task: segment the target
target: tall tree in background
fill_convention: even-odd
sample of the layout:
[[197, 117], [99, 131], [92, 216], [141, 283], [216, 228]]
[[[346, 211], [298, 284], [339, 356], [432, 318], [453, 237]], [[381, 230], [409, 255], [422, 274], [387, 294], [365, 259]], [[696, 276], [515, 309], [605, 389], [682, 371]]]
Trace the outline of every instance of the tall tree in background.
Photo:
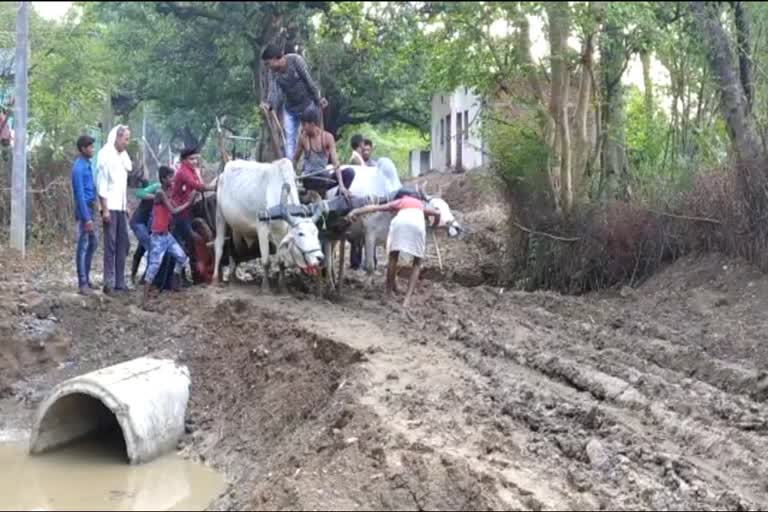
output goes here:
[[[764, 221], [768, 208], [768, 172], [766, 168], [766, 156], [759, 138], [751, 106], [753, 96], [752, 83], [749, 71], [740, 66], [738, 75], [728, 35], [720, 20], [721, 10], [719, 2], [689, 2], [689, 8], [702, 34], [707, 34], [703, 41], [712, 71], [719, 85], [721, 109], [733, 147], [739, 197], [733, 198], [740, 206], [740, 216], [751, 243], [747, 244], [749, 258], [764, 265], [766, 261], [764, 249], [768, 240], [768, 230]], [[743, 33], [736, 40], [746, 37], [748, 23], [744, 11], [736, 6], [736, 31]], [[737, 51], [740, 60], [750, 61], [751, 57], [746, 47], [740, 45]]]
[[628, 173], [629, 173], [624, 130], [624, 87], [621, 81], [630, 57], [626, 47], [621, 18], [626, 15], [626, 10], [611, 6], [608, 10], [600, 39], [600, 52], [601, 100], [602, 156], [601, 167], [602, 171], [601, 188], [603, 196], [616, 196], [626, 198], [630, 196]]
[[558, 177], [560, 196], [560, 204], [565, 212], [570, 212], [573, 206], [572, 151], [570, 126], [568, 112], [571, 85], [570, 80], [571, 75], [568, 57], [568, 37], [570, 33], [570, 10], [567, 2], [550, 2], [546, 6], [549, 25], [549, 39], [551, 51], [551, 88], [549, 106], [549, 112], [555, 122], [555, 131], [552, 149], [553, 160], [552, 175]]
[[429, 48], [425, 45], [416, 8], [409, 3], [392, 2], [370, 6], [366, 9], [362, 2], [345, 2], [332, 5], [319, 19], [319, 27], [307, 49], [307, 55], [330, 103], [328, 115], [325, 120], [327, 130], [337, 135], [344, 125], [366, 123], [401, 123], [427, 132], [429, 126], [431, 90], [424, 77], [429, 59]]
[[[720, 2], [689, 2], [689, 8], [702, 34], [707, 34], [702, 38], [710, 65], [719, 85], [721, 100], [721, 108], [735, 152], [737, 159], [742, 162], [757, 162], [763, 155], [750, 105], [751, 81], [748, 82], [746, 88], [735, 71], [736, 67], [730, 45], [729, 37], [720, 21]], [[750, 59], [746, 54], [745, 59]]]

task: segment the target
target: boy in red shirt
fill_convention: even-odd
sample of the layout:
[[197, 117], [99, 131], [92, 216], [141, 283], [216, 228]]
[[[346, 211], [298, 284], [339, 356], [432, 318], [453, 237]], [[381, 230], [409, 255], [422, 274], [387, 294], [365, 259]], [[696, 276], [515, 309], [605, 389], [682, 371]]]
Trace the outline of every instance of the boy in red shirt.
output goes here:
[[[187, 202], [196, 192], [216, 191], [216, 187], [214, 183], [207, 185], [202, 181], [200, 171], [200, 154], [196, 148], [186, 148], [180, 153], [181, 163], [174, 177], [172, 188], [169, 194], [173, 203], [177, 205], [187, 204], [191, 206], [195, 201]], [[192, 265], [196, 266], [196, 258], [192, 251], [196, 236], [192, 229], [192, 210], [187, 206], [174, 213], [174, 227], [173, 234], [184, 250], [190, 252]]]
[[188, 257], [177, 241], [169, 231], [173, 215], [188, 208], [195, 198], [196, 193], [189, 196], [186, 203], [175, 207], [169, 198], [174, 171], [167, 166], [161, 166], [159, 170], [159, 176], [162, 188], [156, 192], [152, 215], [151, 238], [144, 294], [144, 304], [147, 304], [151, 286], [167, 251], [176, 260], [174, 280], [174, 289], [178, 289], [181, 270], [187, 263]]

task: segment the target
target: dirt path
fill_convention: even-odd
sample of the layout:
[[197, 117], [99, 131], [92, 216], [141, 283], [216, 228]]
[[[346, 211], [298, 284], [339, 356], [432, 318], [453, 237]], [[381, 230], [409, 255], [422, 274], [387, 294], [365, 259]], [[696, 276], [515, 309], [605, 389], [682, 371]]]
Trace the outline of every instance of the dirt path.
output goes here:
[[[382, 308], [387, 315], [383, 326], [380, 314], [362, 314], [352, 308], [341, 308], [329, 316], [326, 305], [302, 304], [302, 314], [288, 320], [302, 329], [347, 345], [368, 355], [367, 360], [360, 364], [357, 380], [362, 384], [359, 402], [385, 421], [385, 425], [398, 440], [385, 448], [387, 459], [395, 460], [409, 451], [431, 454], [430, 458], [434, 463], [444, 459], [465, 462], [470, 470], [493, 482], [496, 496], [487, 496], [494, 508], [511, 509], [529, 508], [535, 502], [545, 503], [554, 508], [568, 507], [567, 492], [536, 479], [533, 469], [502, 458], [489, 458], [487, 437], [477, 430], [471, 403], [489, 393], [489, 379], [478, 374], [459, 357], [434, 343], [434, 338], [412, 324], [397, 322], [402, 316], [396, 308]], [[254, 305], [277, 314], [282, 310], [268, 297], [251, 298]], [[432, 508], [422, 501], [429, 497], [414, 495], [416, 508]], [[288, 299], [281, 302], [290, 309], [297, 305]]]
[[[254, 297], [241, 290], [239, 296], [274, 317], [287, 310], [302, 312], [285, 318], [294, 326], [369, 354], [360, 368], [357, 403], [370, 409], [398, 439], [384, 449], [390, 458], [402, 443], [440, 459], [461, 460], [481, 480], [493, 485], [494, 493], [485, 497], [493, 508], [558, 509], [612, 507], [712, 508], [754, 507], [767, 502], [761, 457], [767, 447], [761, 431], [764, 406], [727, 393], [732, 381], [704, 373], [702, 382], [690, 378], [691, 368], [701, 363], [691, 350], [675, 357], [675, 344], [654, 338], [659, 333], [627, 335], [616, 325], [604, 325], [604, 309], [585, 307], [582, 301], [545, 294], [497, 294], [486, 288], [450, 294], [435, 286], [425, 308], [443, 319], [427, 318], [423, 325], [404, 322], [399, 313], [370, 301], [338, 307], [285, 298], [278, 307], [272, 297]], [[591, 321], [569, 325], [569, 319], [551, 314], [551, 310], [568, 310]], [[471, 311], [486, 310], [482, 323], [468, 318], [459, 311]], [[705, 364], [729, 372], [728, 363], [710, 358]], [[734, 370], [748, 380], [757, 375], [742, 367]], [[446, 325], [447, 317], [456, 319], [453, 326]]]

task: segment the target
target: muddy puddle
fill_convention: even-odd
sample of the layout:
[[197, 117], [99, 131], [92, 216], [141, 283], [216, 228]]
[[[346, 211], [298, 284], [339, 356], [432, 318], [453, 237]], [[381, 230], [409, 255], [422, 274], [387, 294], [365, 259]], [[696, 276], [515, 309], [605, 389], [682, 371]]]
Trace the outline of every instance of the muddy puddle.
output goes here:
[[167, 455], [147, 464], [132, 466], [127, 463], [124, 449], [119, 443], [105, 443], [103, 439], [88, 439], [43, 455], [28, 456], [28, 441], [0, 442], [0, 510], [203, 510], [226, 489], [226, 482], [220, 474], [203, 466], [186, 460], [175, 454]]

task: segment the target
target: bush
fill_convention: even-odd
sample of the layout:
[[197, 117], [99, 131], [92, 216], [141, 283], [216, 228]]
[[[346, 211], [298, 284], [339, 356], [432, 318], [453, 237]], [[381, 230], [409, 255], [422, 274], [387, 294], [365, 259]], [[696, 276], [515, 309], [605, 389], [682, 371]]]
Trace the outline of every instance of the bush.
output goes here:
[[[552, 289], [567, 293], [580, 293], [612, 286], [618, 284], [633, 284], [651, 275], [661, 263], [678, 255], [679, 249], [669, 235], [669, 220], [656, 217], [644, 209], [623, 201], [613, 201], [604, 206], [584, 206], [576, 210], [568, 222], [556, 219], [540, 223], [536, 232], [528, 234], [529, 250], [527, 259], [513, 272], [513, 280], [527, 289]], [[550, 235], [558, 232], [569, 233], [565, 236]]]
[[523, 112], [512, 122], [486, 122], [494, 173], [501, 187], [508, 211], [509, 221], [506, 256], [498, 281], [527, 289], [550, 289], [568, 293], [580, 293], [623, 284], [634, 285], [649, 277], [663, 265], [687, 253], [717, 251], [748, 258], [768, 269], [768, 206], [764, 197], [754, 191], [763, 190], [764, 175], [759, 164], [736, 167], [730, 170], [716, 169], [670, 180], [658, 177], [642, 180], [644, 185], [632, 201], [611, 200], [604, 204], [584, 202], [578, 204], [567, 219], [556, 213], [546, 170], [548, 154], [535, 114]]
[[[30, 246], [68, 239], [73, 235], [74, 221], [74, 209], [70, 181], [71, 162], [59, 160], [55, 161], [50, 159], [52, 153], [47, 150], [30, 155], [29, 168], [27, 180], [27, 241]], [[11, 161], [3, 162], [3, 174], [0, 180], [0, 225], [5, 236], [10, 225], [11, 192], [10, 171]]]

